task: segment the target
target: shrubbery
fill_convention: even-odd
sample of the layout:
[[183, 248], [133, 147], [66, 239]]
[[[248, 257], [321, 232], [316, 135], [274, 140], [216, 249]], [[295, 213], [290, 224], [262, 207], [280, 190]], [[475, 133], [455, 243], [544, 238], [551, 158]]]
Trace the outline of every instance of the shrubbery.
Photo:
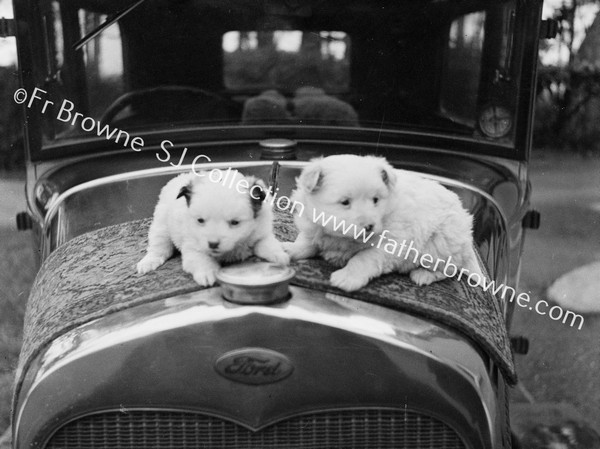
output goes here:
[[539, 72], [534, 131], [534, 146], [539, 147], [557, 147], [583, 154], [600, 154], [600, 71], [594, 67], [580, 65], [576, 68], [541, 67]]

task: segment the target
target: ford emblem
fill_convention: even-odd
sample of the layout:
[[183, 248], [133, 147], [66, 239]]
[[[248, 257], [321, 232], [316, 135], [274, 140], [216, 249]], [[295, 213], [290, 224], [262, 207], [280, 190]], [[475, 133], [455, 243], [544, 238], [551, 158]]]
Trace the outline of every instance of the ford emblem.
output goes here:
[[259, 385], [277, 382], [289, 376], [292, 372], [294, 368], [289, 359], [284, 355], [275, 351], [263, 348], [243, 348], [228, 352], [219, 357], [215, 364], [216, 371], [222, 376], [232, 381], [252, 385]]

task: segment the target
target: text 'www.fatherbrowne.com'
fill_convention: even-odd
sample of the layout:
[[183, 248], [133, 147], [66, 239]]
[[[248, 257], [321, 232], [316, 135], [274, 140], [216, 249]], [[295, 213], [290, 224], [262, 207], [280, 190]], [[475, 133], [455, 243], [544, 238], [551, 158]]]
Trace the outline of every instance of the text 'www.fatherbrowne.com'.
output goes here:
[[370, 242], [372, 247], [381, 249], [387, 253], [408, 260], [412, 257], [412, 262], [432, 271], [440, 271], [447, 277], [451, 278], [455, 277], [459, 281], [464, 277], [470, 287], [480, 287], [486, 292], [490, 292], [506, 301], [512, 302], [516, 300], [516, 304], [520, 307], [534, 311], [540, 315], [546, 315], [555, 321], [559, 321], [572, 327], [577, 325], [578, 331], [583, 327], [584, 317], [569, 310], [565, 310], [558, 305], [552, 306], [545, 300], [532, 301], [528, 293], [523, 292], [518, 294], [514, 288], [482, 276], [478, 273], [474, 273], [465, 268], [460, 268], [453, 264], [451, 255], [447, 259], [435, 258], [429, 254], [419, 252], [412, 241], [408, 242], [404, 239], [400, 242], [388, 237], [389, 231], [385, 230], [377, 235], [377, 242], [371, 241], [375, 235], [374, 231], [368, 233], [364, 227], [360, 228], [353, 223], [348, 224], [345, 220], [339, 220], [333, 215], [327, 215], [323, 212], [318, 213], [314, 208], [311, 219], [314, 223], [325, 227], [329, 225], [336, 232], [351, 236], [356, 240], [366, 244]]

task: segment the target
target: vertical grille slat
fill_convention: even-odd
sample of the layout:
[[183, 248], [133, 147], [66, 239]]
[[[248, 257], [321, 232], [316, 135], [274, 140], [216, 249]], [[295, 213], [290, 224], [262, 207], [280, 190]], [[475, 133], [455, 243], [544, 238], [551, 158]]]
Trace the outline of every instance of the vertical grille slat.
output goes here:
[[257, 432], [253, 432], [230, 421], [196, 413], [163, 411], [136, 411], [100, 413], [80, 418], [59, 429], [46, 445], [45, 449], [264, 449], [465, 449], [464, 445], [457, 433], [444, 423], [432, 417], [406, 410], [371, 409], [321, 412], [297, 416], [274, 424]]

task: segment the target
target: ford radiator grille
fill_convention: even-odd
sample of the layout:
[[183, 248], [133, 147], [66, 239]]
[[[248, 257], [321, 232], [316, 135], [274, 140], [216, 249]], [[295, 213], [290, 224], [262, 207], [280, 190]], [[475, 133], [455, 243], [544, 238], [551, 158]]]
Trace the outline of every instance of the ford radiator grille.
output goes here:
[[317, 449], [338, 448], [351, 449], [465, 449], [464, 445], [458, 435], [448, 426], [435, 418], [409, 411], [364, 409], [327, 412], [298, 416], [282, 421], [256, 432], [226, 420], [193, 413], [158, 411], [130, 411], [126, 413], [114, 412], [92, 415], [74, 421], [61, 428], [46, 445], [46, 449], [208, 449]]

